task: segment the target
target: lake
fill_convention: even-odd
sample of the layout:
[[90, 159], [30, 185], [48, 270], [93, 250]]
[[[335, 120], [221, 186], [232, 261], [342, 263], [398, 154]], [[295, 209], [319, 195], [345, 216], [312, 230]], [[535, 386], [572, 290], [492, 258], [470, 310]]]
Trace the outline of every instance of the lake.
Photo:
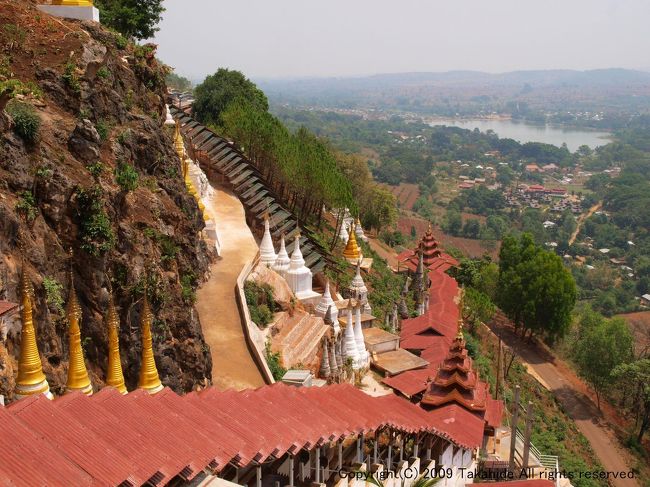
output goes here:
[[491, 129], [501, 138], [511, 138], [521, 143], [530, 142], [540, 142], [560, 146], [565, 142], [570, 151], [574, 152], [580, 145], [586, 145], [592, 148], [607, 144], [611, 139], [611, 134], [606, 132], [567, 128], [551, 125], [536, 125], [501, 119], [477, 119], [473, 120], [461, 119], [436, 119], [427, 121], [431, 126], [440, 125], [454, 126], [472, 130], [477, 127], [482, 133]]

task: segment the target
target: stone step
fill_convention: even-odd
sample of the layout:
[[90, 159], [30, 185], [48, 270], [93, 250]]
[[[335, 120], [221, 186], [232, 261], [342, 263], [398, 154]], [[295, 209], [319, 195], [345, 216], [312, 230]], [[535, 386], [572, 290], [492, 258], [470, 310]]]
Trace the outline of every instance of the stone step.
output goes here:
[[327, 326], [318, 318], [310, 315], [310, 319], [305, 324], [302, 328], [306, 328], [300, 337], [299, 340], [289, 344], [287, 348], [292, 358], [291, 363], [308, 363], [315, 355], [314, 351], [320, 347], [320, 341], [327, 331]]
[[294, 316], [290, 317], [286, 314], [286, 320], [282, 324], [282, 330], [277, 338], [279, 340], [283, 347], [285, 347], [296, 339], [294, 338], [301, 333], [301, 328], [308, 319], [310, 314], [305, 313], [303, 314], [294, 314]]

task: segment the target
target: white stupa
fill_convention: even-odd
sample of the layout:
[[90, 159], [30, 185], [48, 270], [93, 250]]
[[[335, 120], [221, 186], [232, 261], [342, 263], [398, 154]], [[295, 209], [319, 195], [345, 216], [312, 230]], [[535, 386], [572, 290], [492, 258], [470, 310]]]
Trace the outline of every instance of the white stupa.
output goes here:
[[286, 250], [284, 234], [282, 233], [280, 243], [280, 249], [277, 255], [277, 258], [275, 262], [272, 266], [272, 269], [284, 277], [290, 266], [290, 259]]
[[166, 105], [166, 118], [164, 124], [164, 125], [169, 126], [175, 125], [176, 122], [174, 120], [171, 113], [168, 105]]
[[357, 239], [366, 242], [368, 241], [368, 239], [365, 235], [359, 219], [358, 217], [356, 221], [355, 232]]
[[300, 249], [300, 234], [296, 234], [294, 249], [291, 256], [289, 269], [284, 276], [290, 288], [299, 300], [311, 300], [321, 296], [317, 293], [312, 290], [312, 273], [309, 268], [305, 266], [305, 262]]
[[270, 231], [270, 227], [268, 215], [264, 215], [264, 232], [262, 240], [260, 246], [260, 264], [267, 266], [271, 266], [275, 263], [277, 259], [277, 255], [275, 252]]
[[354, 324], [354, 331], [355, 341], [357, 346], [357, 350], [360, 368], [367, 367], [369, 359], [369, 354], [366, 349], [362, 326], [361, 321], [361, 306], [358, 304], [355, 309]]
[[352, 310], [348, 302], [347, 315], [347, 322], [342, 345], [343, 351], [342, 349], [344, 361], [347, 362], [350, 358], [352, 361], [352, 367], [356, 370], [360, 368], [359, 357], [357, 349], [357, 345], [355, 337], [353, 319], [352, 314]]
[[346, 222], [342, 222], [341, 227], [339, 233], [339, 239], [343, 241], [346, 244], [349, 238], [349, 235]]
[[349, 288], [352, 296], [359, 300], [363, 304], [363, 313], [371, 314], [372, 310], [368, 300], [368, 290], [365, 284], [361, 275], [361, 259], [357, 260], [356, 273], [352, 280]]
[[315, 309], [315, 316], [325, 317], [326, 312], [331, 306], [331, 313], [332, 325], [335, 332], [337, 335], [340, 331], [340, 326], [338, 320], [338, 309], [336, 306], [334, 301], [331, 296], [329, 279], [328, 281], [327, 279], [324, 293], [321, 299]]

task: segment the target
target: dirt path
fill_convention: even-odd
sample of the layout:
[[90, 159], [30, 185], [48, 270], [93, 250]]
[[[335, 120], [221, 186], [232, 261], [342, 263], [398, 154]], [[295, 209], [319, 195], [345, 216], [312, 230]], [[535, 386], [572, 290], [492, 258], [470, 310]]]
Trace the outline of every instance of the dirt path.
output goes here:
[[572, 245], [575, 241], [579, 233], [584, 222], [597, 211], [603, 206], [603, 202], [599, 202], [591, 207], [586, 214], [581, 215], [578, 219], [576, 229], [572, 234], [569, 240], [569, 245]]
[[[541, 383], [553, 393], [559, 401], [567, 415], [572, 418], [581, 432], [590, 443], [592, 448], [606, 471], [613, 472], [628, 472], [633, 464], [632, 459], [620, 445], [614, 433], [602, 419], [601, 415], [596, 406], [585, 393], [586, 386], [562, 361], [553, 356], [546, 350], [541, 349], [534, 344], [528, 343], [515, 334], [510, 326], [497, 322], [490, 324], [490, 329], [504, 341], [502, 342], [515, 350], [534, 376], [539, 378]], [[617, 487], [641, 487], [636, 479], [614, 479], [611, 484]]]
[[257, 251], [257, 244], [245, 221], [244, 208], [240, 202], [234, 195], [219, 188], [215, 188], [212, 204], [205, 206], [209, 214], [214, 215], [221, 242], [221, 259], [210, 266], [210, 279], [198, 290], [196, 304], [205, 338], [211, 349], [213, 363], [212, 374], [213, 384], [220, 389], [234, 388], [239, 390], [264, 385], [264, 381], [251, 355], [245, 340], [234, 291], [237, 278], [243, 267], [254, 258]]

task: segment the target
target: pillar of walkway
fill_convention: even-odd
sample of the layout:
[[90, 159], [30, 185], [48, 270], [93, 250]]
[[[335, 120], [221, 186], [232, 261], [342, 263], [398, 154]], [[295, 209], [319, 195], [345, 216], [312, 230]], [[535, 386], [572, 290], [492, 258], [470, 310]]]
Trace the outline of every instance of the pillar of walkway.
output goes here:
[[362, 463], [363, 459], [362, 450], [362, 442], [363, 434], [359, 434], [358, 438], [357, 439], [357, 463]]
[[527, 409], [526, 425], [525, 429], [522, 465], [523, 468], [528, 468], [529, 464], [530, 442], [531, 435], [532, 431], [533, 413], [533, 406], [532, 402], [528, 402]]
[[295, 469], [295, 459], [294, 455], [289, 455], [289, 487], [294, 487]]
[[375, 436], [373, 448], [373, 463], [377, 464], [378, 462], [378, 450], [379, 436], [377, 433]]
[[321, 448], [317, 446], [315, 453], [315, 473], [314, 478], [316, 483], [320, 483], [320, 464]]
[[343, 467], [343, 441], [344, 440], [340, 439], [337, 446], [338, 448], [338, 454], [337, 452], [338, 458], [338, 470], [341, 471]]
[[256, 467], [256, 487], [262, 487], [262, 468], [261, 464], [257, 464]]

